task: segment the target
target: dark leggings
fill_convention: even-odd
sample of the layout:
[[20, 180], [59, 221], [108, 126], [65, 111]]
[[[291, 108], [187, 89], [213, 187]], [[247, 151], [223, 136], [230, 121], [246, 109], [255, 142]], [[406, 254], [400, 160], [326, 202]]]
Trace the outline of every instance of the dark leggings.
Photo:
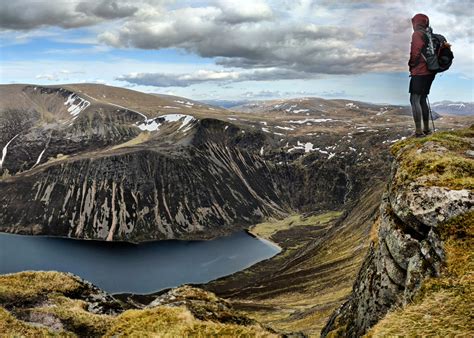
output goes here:
[[[427, 101], [427, 95], [423, 94], [413, 94], [413, 92], [410, 96], [410, 101], [412, 109], [412, 112], [416, 128], [416, 133], [421, 134], [424, 130], [425, 132], [430, 130], [429, 123], [430, 115], [428, 106]], [[422, 127], [422, 120], [423, 122], [423, 130]]]

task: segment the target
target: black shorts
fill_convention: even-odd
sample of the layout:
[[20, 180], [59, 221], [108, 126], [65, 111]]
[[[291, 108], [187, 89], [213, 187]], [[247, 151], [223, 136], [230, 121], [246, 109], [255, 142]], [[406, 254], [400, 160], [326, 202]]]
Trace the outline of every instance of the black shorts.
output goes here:
[[409, 88], [409, 93], [416, 94], [424, 95], [428, 95], [430, 92], [431, 85], [435, 77], [435, 74], [431, 74], [429, 75], [418, 75], [412, 76], [410, 81]]

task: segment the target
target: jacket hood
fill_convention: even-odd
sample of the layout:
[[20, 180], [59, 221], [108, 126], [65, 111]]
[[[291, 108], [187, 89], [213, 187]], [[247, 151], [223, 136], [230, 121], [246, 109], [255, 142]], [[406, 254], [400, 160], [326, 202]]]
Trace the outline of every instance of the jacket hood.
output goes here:
[[413, 29], [416, 30], [425, 30], [429, 25], [429, 17], [424, 14], [419, 13], [414, 16], [411, 21], [412, 21]]

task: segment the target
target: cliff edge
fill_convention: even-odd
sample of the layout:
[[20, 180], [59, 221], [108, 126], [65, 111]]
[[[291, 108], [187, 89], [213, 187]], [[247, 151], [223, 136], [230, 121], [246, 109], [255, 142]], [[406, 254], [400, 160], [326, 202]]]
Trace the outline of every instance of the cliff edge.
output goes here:
[[474, 137], [474, 126], [468, 129], [438, 133], [422, 139], [408, 139], [395, 144], [392, 149], [395, 159], [380, 209], [380, 216], [373, 226], [369, 250], [356, 279], [351, 296], [341, 307], [334, 312], [322, 332], [322, 336], [360, 336], [367, 333], [371, 336], [383, 336], [396, 334], [425, 335], [472, 335], [474, 331], [470, 310], [474, 303], [473, 255], [474, 215]]

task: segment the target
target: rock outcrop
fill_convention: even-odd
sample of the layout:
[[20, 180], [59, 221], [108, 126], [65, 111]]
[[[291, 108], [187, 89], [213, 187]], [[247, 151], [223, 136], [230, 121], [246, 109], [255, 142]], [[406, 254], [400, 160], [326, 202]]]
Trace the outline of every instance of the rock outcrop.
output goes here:
[[446, 252], [440, 229], [450, 221], [473, 211], [474, 205], [474, 161], [466, 155], [466, 150], [472, 149], [474, 142], [474, 128], [457, 132], [436, 134], [429, 138], [421, 140], [408, 140], [395, 145], [393, 151], [396, 158], [393, 164], [391, 177], [382, 201], [379, 220], [374, 226], [377, 233], [371, 244], [367, 255], [354, 284], [352, 293], [347, 302], [334, 312], [322, 332], [322, 336], [337, 334], [345, 336], [361, 336], [391, 310], [404, 307], [414, 299], [425, 281], [429, 278], [441, 276], [446, 262]]
[[172, 290], [159, 296], [147, 306], [138, 306], [117, 299], [78, 277], [71, 274], [55, 272], [28, 272], [0, 276], [0, 332], [6, 336], [26, 336], [31, 337], [57, 335], [64, 336], [126, 336], [130, 334], [137, 336], [216, 336], [220, 335], [233, 336], [277, 336], [273, 331], [262, 326], [257, 322], [235, 311], [229, 303], [209, 292], [188, 286], [184, 286]]

